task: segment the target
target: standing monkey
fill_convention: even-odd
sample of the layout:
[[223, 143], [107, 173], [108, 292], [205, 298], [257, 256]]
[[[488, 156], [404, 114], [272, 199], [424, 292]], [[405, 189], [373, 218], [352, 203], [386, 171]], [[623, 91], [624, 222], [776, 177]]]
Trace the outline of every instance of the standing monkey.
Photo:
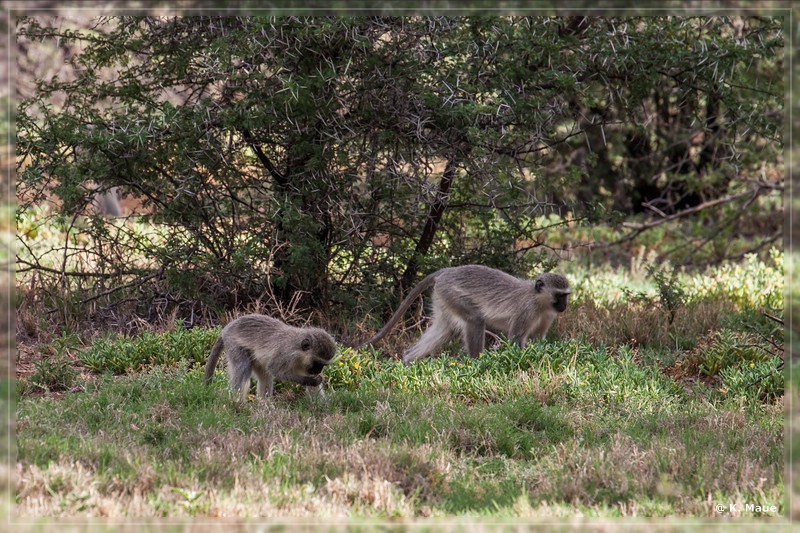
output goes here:
[[322, 371], [335, 355], [336, 347], [333, 338], [324, 330], [316, 328], [297, 328], [265, 315], [251, 314], [236, 318], [222, 329], [220, 336], [212, 348], [205, 370], [205, 382], [210, 385], [220, 355], [224, 348], [227, 355], [227, 366], [231, 387], [239, 392], [243, 399], [247, 398], [251, 374], [255, 373], [258, 382], [257, 397], [262, 398], [273, 394], [274, 378], [297, 383], [321, 392]]
[[409, 364], [418, 358], [440, 349], [445, 343], [460, 333], [464, 348], [470, 356], [475, 357], [483, 351], [486, 329], [507, 334], [523, 349], [530, 338], [543, 338], [558, 314], [566, 311], [568, 296], [571, 292], [568, 280], [562, 275], [550, 272], [542, 274], [533, 280], [521, 280], [501, 271], [481, 265], [465, 265], [457, 267], [444, 268], [427, 276], [412, 290], [386, 324], [374, 337], [359, 346], [376, 342], [385, 336], [403, 315], [413, 301], [429, 288], [433, 288], [433, 316], [431, 324], [416, 344], [405, 351], [403, 355], [404, 364]]

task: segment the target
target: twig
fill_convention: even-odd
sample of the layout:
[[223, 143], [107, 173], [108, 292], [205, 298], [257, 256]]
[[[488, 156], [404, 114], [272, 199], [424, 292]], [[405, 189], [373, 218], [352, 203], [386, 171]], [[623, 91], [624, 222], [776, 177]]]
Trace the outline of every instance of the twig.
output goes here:
[[129, 287], [140, 285], [153, 278], [162, 275], [164, 271], [164, 267], [163, 266], [155, 272], [148, 275], [143, 278], [136, 279], [128, 283], [110, 289], [101, 293], [88, 298], [81, 301], [81, 304], [85, 304]]
[[79, 271], [64, 271], [57, 269], [47, 267], [37, 264], [31, 263], [17, 256], [16, 262], [27, 266], [27, 268], [20, 268], [15, 271], [18, 273], [33, 271], [41, 271], [68, 277], [95, 278], [102, 278], [106, 279], [116, 277], [123, 275], [130, 275], [134, 273], [130, 272], [108, 273], [83, 272]]
[[619, 244], [631, 240], [643, 232], [647, 230], [673, 220], [679, 219], [711, 207], [732, 202], [739, 199], [751, 196], [755, 197], [761, 192], [760, 186], [751, 190], [737, 194], [711, 200], [676, 213], [661, 219], [646, 223], [637, 225], [626, 223], [621, 224], [623, 227], [634, 230], [631, 233], [609, 244], [611, 245]]
[[774, 316], [762, 311], [762, 314], [766, 317], [782, 325], [785, 325], [784, 320]]

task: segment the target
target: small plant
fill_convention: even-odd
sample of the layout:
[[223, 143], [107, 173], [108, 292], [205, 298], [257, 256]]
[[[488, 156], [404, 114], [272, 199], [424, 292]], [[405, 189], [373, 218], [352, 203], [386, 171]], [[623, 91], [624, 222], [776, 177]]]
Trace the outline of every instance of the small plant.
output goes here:
[[703, 375], [711, 377], [720, 375], [723, 370], [741, 364], [755, 363], [766, 360], [769, 354], [756, 344], [751, 336], [728, 329], [723, 329], [709, 334], [702, 339], [687, 359], [686, 369], [692, 372], [696, 371]]
[[753, 401], [773, 399], [784, 394], [784, 374], [782, 370], [783, 360], [775, 357], [764, 361], [743, 362], [737, 365], [723, 369], [720, 373], [726, 395], [733, 397], [744, 397]]
[[188, 489], [174, 488], [173, 491], [181, 497], [179, 504], [190, 516], [194, 516], [208, 512], [209, 505], [205, 497], [204, 493]]
[[80, 336], [76, 333], [67, 333], [65, 332], [59, 337], [53, 339], [51, 343], [57, 354], [61, 356], [75, 349], [80, 346], [81, 342]]
[[206, 329], [198, 328], [184, 329], [179, 321], [175, 330], [161, 334], [145, 331], [136, 337], [115, 336], [98, 339], [88, 348], [78, 355], [83, 364], [95, 373], [111, 372], [117, 374], [121, 374], [155, 366], [175, 366], [181, 361], [187, 362], [189, 367], [203, 365], [219, 333], [219, 328]]
[[35, 363], [35, 371], [30, 378], [30, 383], [46, 390], [53, 391], [60, 391], [69, 390], [75, 383], [78, 373], [72, 366], [71, 362], [68, 358], [61, 356], [43, 358]]
[[686, 290], [680, 283], [677, 278], [677, 270], [673, 268], [671, 272], [667, 273], [663, 268], [650, 263], [645, 267], [649, 276], [652, 277], [657, 287], [659, 298], [659, 304], [669, 315], [669, 325], [673, 324], [677, 310], [685, 304], [686, 300]]

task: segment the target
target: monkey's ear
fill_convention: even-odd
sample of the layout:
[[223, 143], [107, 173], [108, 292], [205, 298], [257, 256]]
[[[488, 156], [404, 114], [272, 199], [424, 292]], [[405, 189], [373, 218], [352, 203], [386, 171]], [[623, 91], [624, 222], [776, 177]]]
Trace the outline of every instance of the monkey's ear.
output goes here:
[[538, 278], [535, 282], [535, 290], [537, 293], [541, 292], [544, 286], [545, 285], [543, 281], [539, 279]]
[[301, 343], [301, 350], [306, 351], [310, 349], [312, 344], [310, 339], [306, 337]]

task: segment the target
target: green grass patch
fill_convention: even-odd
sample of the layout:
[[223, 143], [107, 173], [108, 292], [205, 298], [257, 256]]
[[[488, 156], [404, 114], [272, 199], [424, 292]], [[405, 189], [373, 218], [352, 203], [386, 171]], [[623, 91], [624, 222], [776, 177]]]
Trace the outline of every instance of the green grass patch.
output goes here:
[[594, 347], [581, 341], [536, 342], [523, 351], [511, 345], [476, 359], [444, 357], [421, 360], [408, 367], [368, 351], [343, 350], [336, 366], [326, 371], [327, 398], [311, 398], [299, 387], [283, 383], [269, 403], [237, 402], [222, 378], [205, 387], [200, 367], [184, 370], [161, 365], [125, 376], [103, 375], [82, 384], [84, 392], [61, 396], [22, 396], [18, 406], [18, 449], [23, 472], [17, 502], [23, 509], [38, 497], [49, 504], [44, 513], [93, 513], [106, 508], [129, 514], [205, 516], [234, 513], [243, 505], [252, 513], [283, 515], [342, 514], [366, 517], [437, 516], [514, 517], [547, 515], [559, 509], [599, 516], [616, 516], [637, 501], [636, 513], [648, 516], [713, 516], [707, 501], [758, 501], [782, 505], [782, 409], [766, 401], [743, 405], [725, 396], [698, 396], [654, 366], [642, 365], [629, 348]]
[[[230, 392], [222, 368], [210, 386], [203, 385], [203, 366], [220, 329], [184, 328], [135, 336], [102, 336], [83, 349], [79, 336], [66, 333], [41, 347], [44, 354], [17, 389], [18, 480], [16, 502], [21, 515], [350, 517], [357, 519], [421, 517], [498, 518], [665, 516], [721, 518], [713, 505], [737, 503], [736, 515], [762, 516], [743, 504], [773, 505], [784, 512], [783, 405], [782, 327], [762, 312], [783, 316], [781, 254], [747, 259], [740, 266], [719, 267], [693, 276], [664, 267], [657, 276], [640, 264], [639, 275], [608, 269], [574, 276], [577, 299], [544, 340], [530, 343], [524, 350], [507, 341], [473, 359], [452, 354], [418, 360], [409, 367], [387, 356], [401, 347], [381, 345], [360, 350], [341, 347], [334, 364], [325, 369], [326, 398], [315, 398], [294, 384], [277, 383], [275, 397], [266, 402], [241, 402]], [[80, 375], [69, 364], [76, 358], [92, 372]], [[606, 283], [606, 300], [595, 294]]]
[[209, 353], [219, 334], [220, 328], [205, 329], [201, 328], [184, 329], [179, 321], [174, 330], [159, 334], [147, 330], [135, 337], [112, 335], [95, 340], [90, 347], [78, 353], [78, 359], [90, 370], [97, 373], [108, 372], [118, 374], [137, 371], [159, 365], [176, 366], [180, 363], [186, 363], [189, 367], [205, 365]]

